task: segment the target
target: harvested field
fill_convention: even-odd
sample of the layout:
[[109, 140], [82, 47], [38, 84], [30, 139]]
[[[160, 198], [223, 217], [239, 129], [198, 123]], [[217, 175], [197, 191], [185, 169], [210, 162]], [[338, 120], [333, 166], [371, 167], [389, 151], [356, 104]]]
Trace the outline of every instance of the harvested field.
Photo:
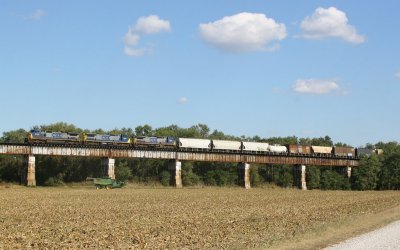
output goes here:
[[158, 189], [128, 188], [109, 190], [96, 190], [92, 188], [0, 188], [0, 249], [55, 248], [97, 248], [130, 249], [155, 248], [170, 249], [249, 248], [261, 248], [273, 246], [290, 239], [317, 230], [324, 230], [324, 225], [339, 222], [351, 217], [362, 215], [370, 216], [385, 209], [400, 206], [400, 192], [307, 191], [257, 188], [249, 190], [238, 188]]

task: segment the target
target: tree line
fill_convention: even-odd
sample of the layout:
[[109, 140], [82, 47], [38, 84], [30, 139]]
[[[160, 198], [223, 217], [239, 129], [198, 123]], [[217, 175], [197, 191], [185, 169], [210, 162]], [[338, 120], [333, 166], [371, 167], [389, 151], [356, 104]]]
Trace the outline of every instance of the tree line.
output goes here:
[[[366, 145], [369, 149], [378, 148], [383, 149], [383, 154], [379, 155], [373, 154], [369, 156], [365, 155], [360, 155], [360, 166], [352, 169], [352, 175], [349, 180], [341, 167], [327, 167], [307, 166], [306, 173], [307, 189], [342, 190], [400, 190], [400, 145], [396, 142], [379, 143]], [[148, 124], [138, 126], [134, 129], [128, 128], [114, 129], [108, 132], [102, 129], [90, 130], [78, 128], [74, 125], [63, 122], [47, 125], [36, 126], [32, 129], [52, 131], [64, 131], [80, 133], [85, 132], [119, 134], [147, 136], [164, 136], [234, 140], [245, 140], [263, 142], [267, 142], [271, 144], [297, 144], [323, 146], [350, 146], [344, 143], [338, 142], [334, 143], [329, 136], [314, 138], [299, 138], [295, 136], [263, 138], [257, 136], [249, 137], [228, 135], [218, 130], [211, 131], [206, 124], [198, 124], [185, 129], [174, 125], [154, 129]], [[38, 185], [53, 186], [85, 181], [87, 177], [101, 177], [105, 174], [101, 166], [101, 159], [97, 158], [75, 157], [60, 157], [36, 156], [36, 181]], [[173, 184], [172, 176], [168, 166], [168, 161], [151, 159], [116, 159], [115, 172], [117, 179], [132, 182], [168, 186]], [[237, 163], [201, 162], [182, 162], [182, 181], [184, 186], [206, 185], [213, 186], [229, 186], [238, 184]], [[292, 165], [264, 165], [251, 164], [251, 186], [274, 185], [285, 187], [294, 187], [296, 174]], [[23, 156], [16, 156], [0, 155], [0, 181], [7, 182], [21, 183], [24, 175], [25, 165]], [[0, 142], [23, 143], [28, 131], [21, 129], [4, 132]]]

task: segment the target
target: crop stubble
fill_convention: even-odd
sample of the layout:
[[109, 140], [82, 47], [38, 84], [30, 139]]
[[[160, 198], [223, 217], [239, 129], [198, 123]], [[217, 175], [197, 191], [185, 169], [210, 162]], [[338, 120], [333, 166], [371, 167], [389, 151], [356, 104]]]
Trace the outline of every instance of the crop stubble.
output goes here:
[[129, 188], [110, 190], [99, 190], [80, 188], [11, 188], [0, 190], [0, 249], [53, 248], [130, 248], [134, 249], [151, 248], [173, 249], [243, 248], [263, 247], [272, 245], [318, 228], [323, 224], [333, 222], [361, 214], [373, 214], [385, 209], [400, 205], [400, 192], [375, 192], [307, 191], [272, 189], [256, 189], [246, 190], [237, 188], [171, 189], [137, 189]]

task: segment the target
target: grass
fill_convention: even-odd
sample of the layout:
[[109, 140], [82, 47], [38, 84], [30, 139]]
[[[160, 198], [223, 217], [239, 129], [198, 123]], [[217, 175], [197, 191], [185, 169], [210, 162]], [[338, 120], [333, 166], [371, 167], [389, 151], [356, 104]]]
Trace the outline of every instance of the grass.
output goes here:
[[151, 188], [128, 188], [109, 190], [97, 190], [88, 187], [30, 188], [12, 186], [7, 188], [0, 188], [0, 249], [53, 248], [127, 248], [198, 249], [289, 248], [319, 248], [343, 238], [400, 218], [400, 192], [389, 191], [381, 192], [329, 191], [303, 191], [288, 189], [255, 188], [248, 190], [240, 188], [199, 188], [195, 189]]

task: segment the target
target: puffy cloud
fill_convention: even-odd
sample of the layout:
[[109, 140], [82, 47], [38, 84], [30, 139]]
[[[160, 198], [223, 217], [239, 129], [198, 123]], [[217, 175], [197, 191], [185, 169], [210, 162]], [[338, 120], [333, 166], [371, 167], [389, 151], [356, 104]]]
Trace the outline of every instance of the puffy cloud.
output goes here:
[[301, 27], [303, 34], [302, 36], [307, 39], [320, 39], [330, 37], [335, 37], [340, 38], [348, 42], [353, 43], [363, 43], [366, 39], [362, 36], [357, 34], [356, 29], [352, 26], [348, 24], [348, 19], [345, 12], [341, 11], [334, 7], [331, 7], [326, 9], [322, 8], [317, 8], [314, 12], [311, 17], [307, 16], [301, 23]]
[[160, 19], [157, 15], [151, 15], [146, 17], [140, 17], [135, 24], [128, 28], [128, 32], [124, 35], [124, 52], [127, 56], [136, 57], [142, 56], [152, 51], [152, 49], [148, 47], [144, 48], [135, 48], [139, 43], [140, 39], [142, 35], [147, 35], [159, 33], [164, 32], [170, 32], [171, 28], [169, 21]]
[[205, 42], [223, 51], [236, 53], [241, 52], [263, 51], [276, 49], [280, 46], [274, 43], [271, 47], [270, 43], [284, 39], [287, 35], [285, 25], [281, 23], [277, 23], [274, 19], [266, 17], [264, 14], [243, 12], [232, 16], [227, 16], [217, 21], [199, 25], [200, 36]]
[[179, 100], [177, 102], [177, 103], [182, 105], [187, 104], [189, 100], [188, 99], [187, 97], [183, 97], [179, 98]]
[[339, 90], [339, 86], [336, 82], [328, 80], [308, 79], [298, 79], [294, 85], [293, 88], [294, 91], [299, 93], [310, 94], [325, 94], [330, 93], [330, 92]]
[[151, 15], [147, 17], [140, 17], [137, 22], [133, 28], [133, 31], [137, 33], [144, 34], [151, 34], [163, 32], [167, 32], [171, 30], [170, 23], [169, 21], [160, 19], [157, 15]]
[[31, 20], [40, 20], [44, 15], [45, 17], [46, 13], [45, 11], [41, 9], [37, 9], [35, 12], [27, 16], [26, 19]]

